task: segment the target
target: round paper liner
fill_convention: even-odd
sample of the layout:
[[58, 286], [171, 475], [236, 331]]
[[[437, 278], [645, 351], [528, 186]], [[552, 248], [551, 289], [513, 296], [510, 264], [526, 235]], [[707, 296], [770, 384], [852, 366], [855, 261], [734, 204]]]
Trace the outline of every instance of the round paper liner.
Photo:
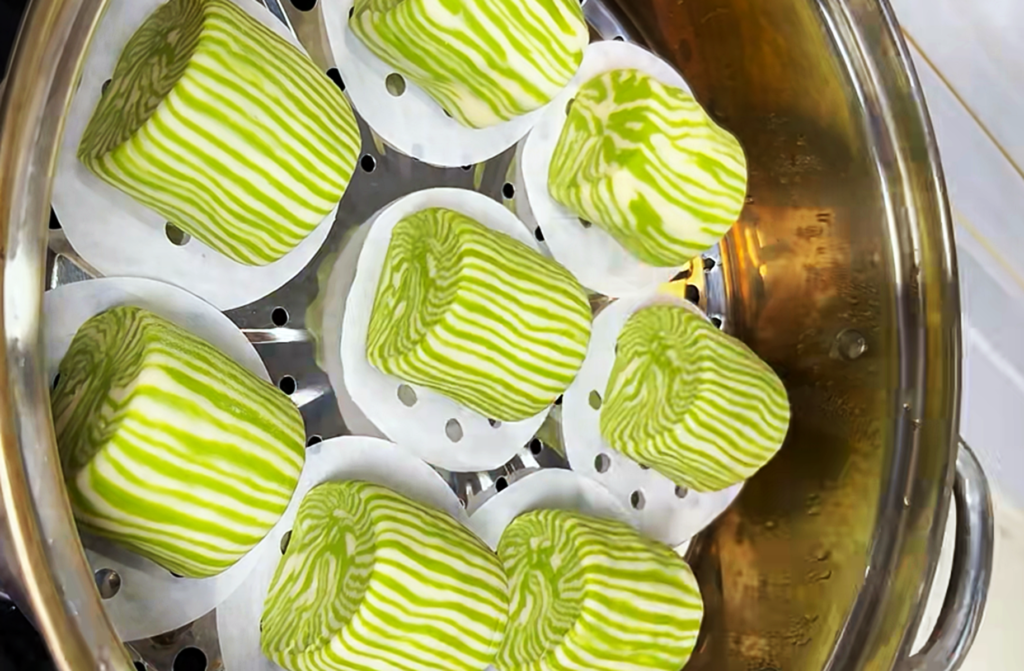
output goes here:
[[[267, 371], [254, 348], [234, 324], [214, 307], [184, 290], [152, 280], [133, 278], [103, 278], [66, 285], [47, 292], [44, 297], [44, 363], [47, 379], [53, 383], [60, 363], [80, 326], [90, 318], [114, 307], [128, 305], [146, 309], [172, 322], [209, 343], [263, 380], [270, 381]], [[113, 569], [121, 579], [120, 591], [102, 603], [120, 638], [127, 641], [150, 637], [181, 627], [209, 612], [235, 590], [255, 564], [256, 557], [269, 545], [266, 539], [231, 567], [217, 576], [202, 579], [176, 578], [166, 569], [105, 539], [81, 534], [87, 557], [92, 570]]]
[[742, 487], [742, 483], [717, 492], [698, 492], [677, 487], [670, 479], [654, 470], [646, 468], [612, 448], [602, 436], [599, 425], [600, 411], [590, 405], [590, 394], [595, 391], [603, 397], [616, 357], [615, 349], [619, 334], [631, 315], [641, 308], [656, 304], [670, 304], [683, 306], [706, 318], [700, 310], [684, 299], [661, 291], [615, 300], [602, 310], [595, 319], [587, 357], [575, 381], [565, 393], [562, 406], [563, 436], [567, 457], [573, 469], [594, 479], [606, 487], [619, 502], [628, 507], [635, 524], [647, 535], [671, 546], [678, 546], [706, 527], [733, 502]]
[[514, 145], [527, 134], [539, 118], [543, 108], [490, 127], [478, 129], [465, 126], [446, 114], [443, 108], [411, 80], [403, 77], [405, 89], [399, 97], [389, 93], [387, 83], [388, 76], [398, 74], [396, 70], [375, 56], [348, 27], [349, 13], [353, 5], [353, 0], [334, 0], [321, 4], [326, 31], [333, 55], [346, 87], [346, 91], [360, 115], [387, 144], [411, 157], [442, 168], [473, 165], [491, 159]]
[[260, 643], [260, 625], [266, 596], [282, 555], [280, 546], [283, 536], [291, 530], [299, 505], [310, 489], [325, 482], [355, 480], [371, 482], [381, 485], [427, 506], [444, 511], [463, 524], [468, 524], [468, 518], [458, 499], [441, 477], [429, 466], [405, 450], [383, 440], [365, 437], [342, 437], [317, 444], [307, 449], [307, 459], [294, 497], [284, 516], [268, 537], [273, 546], [271, 551], [262, 554], [257, 565], [244, 582], [217, 610], [217, 626], [224, 671], [280, 671], [281, 667], [263, 656]]
[[568, 86], [548, 105], [534, 128], [517, 149], [519, 157], [515, 184], [517, 188], [516, 211], [533, 233], [539, 225], [552, 256], [577, 277], [582, 284], [593, 291], [612, 297], [619, 297], [650, 290], [675, 276], [682, 267], [665, 268], [649, 266], [635, 257], [609, 234], [597, 225], [584, 227], [575, 213], [552, 198], [548, 190], [550, 163], [566, 121], [569, 107], [581, 86], [603, 73], [619, 69], [635, 69], [646, 73], [665, 84], [691, 91], [682, 76], [669, 64], [641, 47], [618, 41], [593, 42], [586, 50], [580, 69]]
[[[111, 0], [99, 24], [87, 55], [80, 84], [72, 100], [60, 149], [53, 191], [53, 206], [70, 244], [85, 261], [104, 275], [146, 277], [170, 283], [195, 293], [224, 311], [251, 303], [279, 288], [306, 266], [327, 238], [337, 213], [337, 207], [294, 249], [279, 260], [265, 266], [249, 266], [233, 261], [194, 238], [179, 247], [170, 241], [165, 230], [166, 219], [97, 177], [77, 159], [77, 149], [88, 122], [99, 101], [104, 83], [111, 75], [123, 47], [146, 18], [162, 4], [165, 0]], [[253, 0], [234, 0], [239, 7], [300, 49], [299, 43], [267, 9]]]
[[[488, 418], [441, 394], [381, 372], [369, 364], [366, 358], [366, 337], [378, 282], [394, 226], [405, 217], [428, 208], [439, 207], [457, 211], [493, 230], [504, 233], [538, 251], [537, 243], [516, 216], [496, 202], [474, 191], [449, 188], [438, 188], [418, 192], [397, 200], [375, 216], [362, 248], [343, 316], [340, 347], [345, 391], [373, 424], [389, 438], [411, 450], [424, 461], [450, 471], [467, 472], [494, 470], [504, 465], [537, 433], [550, 408], [530, 418], [515, 422], [501, 422], [493, 426]], [[404, 384], [416, 392], [416, 403], [408, 408], [399, 398], [397, 389]], [[457, 421], [463, 434], [459, 441], [448, 438], [446, 427], [451, 420]]]
[[355, 276], [358, 259], [367, 235], [372, 225], [372, 219], [354, 230], [338, 257], [334, 260], [325, 291], [321, 331], [323, 338], [320, 344], [323, 366], [335, 395], [340, 414], [349, 432], [353, 435], [387, 438], [384, 434], [369, 420], [352, 398], [345, 386], [341, 355], [341, 331], [347, 300]]
[[495, 551], [506, 527], [518, 516], [531, 511], [549, 509], [575, 511], [589, 516], [619, 521], [636, 526], [625, 508], [616, 501], [609, 491], [593, 480], [569, 470], [557, 469], [544, 469], [532, 473], [515, 482], [480, 505], [469, 517], [469, 528]]

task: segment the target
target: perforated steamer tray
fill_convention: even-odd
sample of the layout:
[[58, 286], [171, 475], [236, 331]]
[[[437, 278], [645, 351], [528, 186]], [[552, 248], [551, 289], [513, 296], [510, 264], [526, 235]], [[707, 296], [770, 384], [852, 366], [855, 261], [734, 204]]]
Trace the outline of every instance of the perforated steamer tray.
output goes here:
[[[347, 264], [357, 259], [363, 225], [384, 206], [407, 194], [431, 188], [450, 187], [475, 190], [513, 209], [515, 202], [515, 146], [485, 163], [448, 169], [437, 168], [412, 159], [385, 146], [360, 117], [363, 152], [328, 239], [310, 264], [285, 286], [257, 302], [225, 313], [239, 326], [261, 356], [273, 381], [294, 400], [303, 413], [309, 445], [347, 434], [375, 435], [350, 399], [336, 395], [330, 374], [337, 358], [346, 283], [337, 281]], [[470, 513], [511, 483], [539, 469], [569, 469], [562, 438], [561, 409], [557, 404], [537, 434], [505, 465], [495, 470], [473, 473], [438, 471]], [[146, 640], [125, 641], [138, 669], [161, 671], [222, 670], [215, 611], [188, 625]], [[716, 324], [728, 331], [719, 253], [716, 248], [675, 277], [674, 292], [700, 306]], [[305, 11], [270, 0], [263, 0], [272, 13], [296, 34], [316, 62], [343, 88], [345, 84], [334, 65], [318, 5]], [[55, 219], [51, 221], [48, 289], [89, 279], [99, 275], [72, 250]], [[634, 31], [597, 0], [582, 0], [594, 40], [611, 39], [638, 42]], [[639, 516], [649, 497], [640, 483], [635, 489], [617, 487], [622, 507]], [[617, 477], [604, 460], [577, 468], [596, 479]], [[590, 299], [596, 314], [609, 303], [606, 297], [594, 294]], [[109, 584], [100, 585], [103, 595], [118, 591]], [[183, 240], [176, 238], [167, 241], [169, 251]], [[297, 6], [308, 7], [311, 0], [294, 0]], [[533, 232], [542, 242], [543, 230]]]

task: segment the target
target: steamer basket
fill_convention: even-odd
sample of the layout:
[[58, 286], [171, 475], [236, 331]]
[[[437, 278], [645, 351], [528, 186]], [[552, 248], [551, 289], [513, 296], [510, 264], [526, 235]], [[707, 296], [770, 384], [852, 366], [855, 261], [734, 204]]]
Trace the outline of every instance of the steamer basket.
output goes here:
[[[677, 65], [709, 112], [741, 139], [750, 164], [749, 199], [740, 221], [717, 250], [688, 269], [689, 295], [776, 368], [786, 382], [794, 408], [790, 436], [780, 455], [747, 484], [739, 498], [687, 551], [706, 598], [706, 620], [688, 671], [952, 670], [958, 667], [979, 625], [991, 567], [991, 511], [985, 479], [968, 448], [958, 445], [960, 353], [959, 304], [953, 240], [939, 160], [922, 95], [886, 0], [603, 0], [582, 0], [595, 36], [642, 43]], [[40, 316], [42, 290], [94, 275], [47, 220], [52, 176], [65, 111], [104, 0], [33, 0], [24, 23], [0, 111], [0, 230], [3, 251], [0, 374], [0, 551], [0, 583], [31, 612], [62, 671], [153, 669], [170, 671], [180, 650], [199, 647], [210, 669], [221, 669], [214, 614], [156, 639], [120, 642], [109, 625], [74, 526], [59, 472], [40, 357]], [[385, 148], [363, 124], [363, 159], [329, 239], [315, 260], [291, 282], [264, 300], [228, 313], [256, 345], [275, 381], [290, 375], [311, 437], [331, 437], [349, 432], [316, 349], [332, 335], [321, 310], [322, 268], [346, 248], [352, 230], [385, 203], [414, 190], [439, 186], [474, 188], [499, 200], [510, 174], [511, 150], [474, 171], [432, 168]], [[529, 469], [561, 466], [559, 425], [554, 421], [500, 471], [444, 475], [470, 508]], [[940, 624], [922, 652], [910, 653], [933, 574], [951, 499], [957, 506], [956, 561]], [[333, 66], [319, 6], [308, 12], [264, 0], [326, 71]]]

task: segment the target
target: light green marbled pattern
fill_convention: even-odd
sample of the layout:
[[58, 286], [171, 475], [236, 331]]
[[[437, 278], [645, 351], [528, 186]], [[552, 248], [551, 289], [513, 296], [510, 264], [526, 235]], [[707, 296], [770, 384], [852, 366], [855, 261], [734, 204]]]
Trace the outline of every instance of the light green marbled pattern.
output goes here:
[[616, 360], [605, 392], [600, 418], [601, 433], [614, 449], [664, 474], [679, 485], [699, 491], [717, 491], [749, 478], [779, 450], [788, 430], [790, 411], [786, 390], [774, 371], [740, 341], [723, 333], [705, 319], [683, 306], [661, 305], [641, 309], [630, 318], [618, 337]]
[[546, 510], [527, 513], [514, 520], [501, 537], [498, 553], [509, 579], [510, 598], [509, 625], [494, 665], [500, 671], [677, 671], [685, 665], [695, 645], [703, 614], [703, 602], [695, 579], [687, 564], [667, 547], [639, 536], [631, 527], [618, 522], [596, 519], [571, 511]]
[[548, 103], [570, 81], [579, 66], [590, 35], [578, 0], [374, 0], [356, 0], [349, 24], [353, 33], [378, 57], [423, 89], [457, 121], [477, 129], [492, 126], [532, 111]]
[[548, 186], [551, 196], [583, 219], [598, 225], [641, 261], [657, 267], [680, 266], [718, 242], [738, 218], [745, 199], [747, 177], [745, 156], [736, 138], [716, 125], [687, 91], [664, 84], [643, 72], [628, 69], [608, 72], [588, 81], [576, 94], [551, 161]]
[[227, 569], [261, 540], [284, 512], [296, 485], [304, 460], [304, 426], [299, 411], [289, 398], [267, 382], [262, 381], [205, 342], [152, 313], [133, 307], [117, 307], [90, 319], [78, 330], [59, 368], [60, 377], [52, 396], [52, 409], [62, 467], [76, 520], [84, 530], [113, 540], [177, 574], [188, 577], [208, 577]]
[[590, 335], [591, 312], [586, 295], [574, 278], [562, 267], [505, 234], [493, 231], [453, 210], [433, 208], [409, 216], [394, 227], [377, 290], [367, 334], [367, 360], [380, 371], [442, 393], [488, 418], [512, 422], [536, 415], [556, 400], [574, 379], [585, 357]]
[[481, 671], [492, 662], [507, 621], [508, 597], [507, 582], [497, 558], [482, 542], [445, 513], [425, 507], [379, 485], [353, 481], [325, 483], [311, 490], [300, 506], [291, 539], [271, 585], [262, 620], [262, 647], [265, 655], [290, 671], [376, 671], [394, 668], [403, 671]]
[[121, 190], [205, 244], [236, 261], [248, 265], [267, 265], [295, 249], [337, 205], [354, 170], [360, 144], [359, 132], [349, 104], [334, 84], [300, 51], [228, 0], [171, 0], [156, 10], [130, 39], [119, 58], [109, 86], [93, 114], [81, 140], [77, 157], [100, 179]]

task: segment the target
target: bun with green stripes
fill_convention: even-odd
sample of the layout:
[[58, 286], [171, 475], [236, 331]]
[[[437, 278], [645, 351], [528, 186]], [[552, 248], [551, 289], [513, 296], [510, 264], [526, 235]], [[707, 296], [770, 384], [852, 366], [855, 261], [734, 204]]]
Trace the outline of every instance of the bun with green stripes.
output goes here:
[[670, 478], [677, 484], [698, 491], [718, 491], [749, 478], [775, 455], [787, 434], [790, 412], [787, 393], [777, 374], [743, 343], [725, 334], [693, 310], [678, 305], [660, 305], [643, 308], [632, 315], [618, 336], [616, 360], [609, 378], [600, 415], [601, 434], [614, 449]]
[[193, 578], [213, 576], [227, 569], [262, 540], [283, 513], [291, 498], [304, 462], [304, 425], [298, 409], [283, 393], [235, 363], [207, 343], [154, 314], [135, 307], [117, 307], [89, 319], [80, 327], [59, 367], [59, 379], [52, 396], [52, 409], [60, 457], [69, 496], [80, 529], [112, 540], [176, 574]]
[[589, 517], [573, 511], [543, 510], [527, 513], [515, 519], [504, 532], [497, 551], [508, 577], [510, 594], [509, 625], [494, 665], [500, 671], [591, 671], [652, 670], [677, 671], [683, 667], [694, 649], [703, 614], [703, 602], [695, 579], [688, 565], [665, 545], [643, 538], [625, 523]]
[[228, 0], [170, 0], [155, 11], [131, 37], [120, 56], [110, 82], [85, 130], [78, 151], [79, 160], [102, 180], [124, 192], [208, 246], [242, 264], [260, 266], [279, 260], [305, 239], [337, 205], [353, 173], [361, 140], [351, 107], [337, 88], [301, 51]]
[[481, 671], [492, 662], [506, 625], [508, 605], [507, 582], [498, 559], [490, 549], [448, 514], [425, 507], [381, 486], [361, 481], [329, 482], [313, 488], [301, 503], [288, 546], [271, 583], [261, 623], [263, 654], [289, 671], [363, 671], [371, 669], [400, 669], [404, 671]]
[[367, 361], [381, 372], [432, 389], [493, 420], [518, 421], [537, 415], [556, 400], [572, 382], [585, 357], [590, 334], [591, 310], [583, 289], [565, 269], [509, 236], [492, 230], [456, 211], [433, 207], [410, 216], [395, 224], [379, 280], [367, 332]]
[[736, 221], [745, 202], [747, 176], [744, 152], [735, 138], [712, 121], [688, 91], [662, 83], [644, 72], [625, 68], [605, 73], [584, 84], [575, 95], [551, 161], [548, 187], [551, 196], [582, 219], [601, 227], [638, 259], [655, 267], [673, 267], [682, 265], [719, 241]]
[[420, 87], [457, 121], [474, 129], [493, 126], [538, 109], [552, 100], [569, 82], [580, 65], [590, 35], [578, 0], [445, 0], [356, 0], [348, 26], [372, 53]]

